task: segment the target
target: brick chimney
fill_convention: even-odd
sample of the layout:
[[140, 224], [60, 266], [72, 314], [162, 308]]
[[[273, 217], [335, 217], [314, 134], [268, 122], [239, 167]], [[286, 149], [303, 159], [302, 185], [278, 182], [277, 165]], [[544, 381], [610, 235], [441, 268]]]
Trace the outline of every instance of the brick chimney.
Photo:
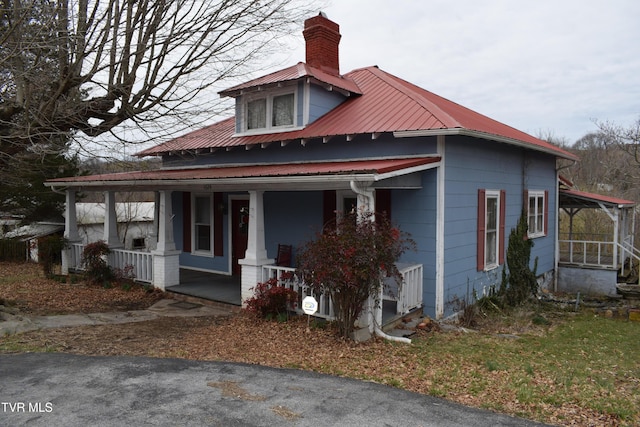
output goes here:
[[339, 25], [328, 19], [325, 14], [321, 12], [320, 14], [308, 19], [304, 23], [303, 35], [306, 43], [306, 63], [311, 66], [333, 75], [340, 76], [339, 63], [339, 52], [338, 48], [341, 37], [339, 30]]

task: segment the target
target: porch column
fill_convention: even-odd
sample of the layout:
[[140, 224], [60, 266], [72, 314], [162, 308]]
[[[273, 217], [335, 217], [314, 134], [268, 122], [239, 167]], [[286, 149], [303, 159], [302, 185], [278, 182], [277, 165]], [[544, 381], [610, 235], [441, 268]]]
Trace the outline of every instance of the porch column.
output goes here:
[[159, 195], [158, 218], [158, 240], [156, 249], [151, 252], [153, 255], [153, 285], [163, 290], [167, 287], [179, 284], [179, 269], [180, 265], [179, 258], [180, 251], [176, 249], [173, 230], [173, 219], [171, 191], [161, 191]]
[[267, 253], [265, 243], [263, 191], [249, 191], [249, 209], [247, 249], [245, 253], [245, 258], [238, 261], [241, 266], [241, 299], [243, 306], [245, 300], [253, 296], [253, 292], [250, 289], [256, 286], [257, 283], [262, 281], [262, 266], [272, 264], [276, 260], [267, 258]]
[[103, 239], [110, 248], [119, 248], [124, 246], [122, 242], [121, 243], [118, 236], [116, 207], [115, 198], [115, 193], [112, 191], [107, 191], [104, 193], [105, 199], [105, 209], [104, 230]]
[[[81, 241], [79, 234], [77, 225], [76, 202], [76, 194], [74, 189], [67, 189], [66, 193], [65, 214], [65, 227], [64, 236], [70, 244], [77, 243]], [[75, 263], [72, 257], [72, 250], [70, 246], [62, 251], [62, 258], [61, 275], [68, 275], [70, 267], [75, 267]]]
[[[359, 341], [365, 341], [369, 339], [374, 332], [376, 324], [381, 330], [382, 324], [382, 285], [377, 296], [371, 295], [368, 299], [362, 313], [355, 323], [354, 340]], [[371, 182], [361, 182], [351, 181], [350, 186], [352, 190], [357, 196], [357, 211], [358, 221], [362, 221], [365, 213], [370, 212], [375, 212], [375, 190], [370, 186]], [[371, 216], [368, 220], [375, 221], [375, 216]], [[380, 302], [376, 306], [376, 300]]]
[[151, 251], [156, 249], [158, 240], [159, 217], [160, 193], [156, 191], [154, 194], [154, 212], [152, 230], [148, 237], [146, 242], [147, 248]]

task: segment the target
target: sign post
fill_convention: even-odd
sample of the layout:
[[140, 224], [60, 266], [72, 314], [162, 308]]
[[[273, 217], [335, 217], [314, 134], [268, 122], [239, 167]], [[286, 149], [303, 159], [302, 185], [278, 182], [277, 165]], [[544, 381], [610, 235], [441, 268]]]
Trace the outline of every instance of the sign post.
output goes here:
[[318, 304], [316, 300], [313, 296], [306, 296], [302, 301], [302, 309], [304, 313], [308, 315], [307, 330], [309, 330], [309, 328], [310, 316], [316, 313], [318, 308]]

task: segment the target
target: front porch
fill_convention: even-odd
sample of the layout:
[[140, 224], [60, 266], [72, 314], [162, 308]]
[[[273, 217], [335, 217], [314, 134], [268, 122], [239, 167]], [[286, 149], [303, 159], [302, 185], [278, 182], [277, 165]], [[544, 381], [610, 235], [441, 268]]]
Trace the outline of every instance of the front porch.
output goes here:
[[617, 284], [621, 282], [639, 282], [638, 267], [640, 263], [640, 253], [634, 244], [635, 218], [635, 202], [564, 188], [560, 190], [559, 198], [560, 218], [564, 218], [559, 231], [557, 255], [558, 269], [557, 290], [614, 296], [617, 292]]
[[[238, 306], [242, 305], [242, 294], [241, 277], [196, 270], [179, 268], [179, 284], [165, 287], [166, 291]], [[411, 312], [422, 307], [422, 290], [423, 268], [422, 264], [404, 264], [397, 264], [403, 278], [402, 287], [388, 282], [383, 288], [382, 303], [382, 327]], [[154, 263], [152, 252], [134, 251], [113, 248], [108, 260], [109, 266], [121, 270], [130, 269], [136, 281], [152, 284]], [[311, 289], [295, 277], [295, 268], [272, 265], [262, 266], [260, 281], [263, 282], [276, 277], [278, 286], [288, 287], [298, 292], [298, 303], [294, 309], [299, 314], [304, 314], [301, 308], [301, 302], [304, 297], [312, 294]], [[315, 317], [331, 320], [335, 318], [330, 298], [326, 295], [313, 294], [320, 305]], [[83, 271], [81, 258], [84, 245], [75, 243], [70, 246], [70, 270]]]

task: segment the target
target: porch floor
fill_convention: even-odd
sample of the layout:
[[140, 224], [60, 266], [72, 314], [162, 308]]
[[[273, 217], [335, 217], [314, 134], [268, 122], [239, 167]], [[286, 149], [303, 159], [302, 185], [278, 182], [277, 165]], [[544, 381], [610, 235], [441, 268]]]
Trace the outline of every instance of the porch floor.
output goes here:
[[180, 284], [178, 285], [167, 287], [165, 291], [172, 292], [224, 303], [236, 305], [241, 305], [241, 292], [240, 277], [196, 271], [187, 269], [180, 269]]

